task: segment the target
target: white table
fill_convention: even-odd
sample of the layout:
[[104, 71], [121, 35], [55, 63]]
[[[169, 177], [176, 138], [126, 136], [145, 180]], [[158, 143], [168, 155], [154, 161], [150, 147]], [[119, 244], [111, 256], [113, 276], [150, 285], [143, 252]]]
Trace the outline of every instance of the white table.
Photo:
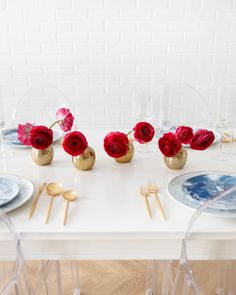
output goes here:
[[[180, 255], [181, 243], [187, 223], [194, 211], [175, 202], [167, 193], [168, 182], [174, 177], [180, 174], [200, 170], [218, 170], [228, 172], [235, 172], [236, 162], [236, 157], [230, 161], [222, 162], [213, 161], [211, 158], [214, 148], [204, 151], [196, 151], [188, 150], [188, 159], [185, 168], [179, 171], [169, 170], [163, 162], [163, 157], [160, 152], [145, 154], [136, 152], [133, 161], [128, 164], [118, 164], [103, 151], [103, 139], [106, 132], [87, 131], [86, 133], [89, 145], [96, 149], [97, 159], [93, 170], [85, 172], [78, 171], [73, 167], [70, 156], [64, 152], [60, 144], [54, 144], [55, 154], [52, 165], [43, 167], [37, 166], [31, 161], [30, 150], [15, 150], [15, 156], [0, 162], [0, 172], [20, 175], [26, 177], [35, 184], [36, 189], [41, 182], [61, 181], [66, 189], [77, 189], [80, 198], [70, 205], [67, 226], [62, 225], [65, 202], [61, 197], [56, 198], [49, 223], [45, 226], [44, 222], [49, 200], [45, 192], [41, 197], [39, 204], [32, 220], [28, 220], [28, 212], [32, 201], [8, 214], [21, 236], [25, 255], [27, 259], [178, 259]], [[236, 219], [225, 219], [204, 215], [196, 228], [196, 238], [191, 249], [191, 258], [196, 259], [236, 258]], [[167, 220], [163, 221], [159, 218], [154, 197], [149, 198], [153, 215], [151, 221], [147, 216], [144, 199], [139, 196], [139, 185], [144, 184], [149, 180], [155, 180], [160, 188], [159, 195], [167, 216]], [[7, 237], [0, 227], [1, 243], [11, 255], [11, 248], [8, 249]]]

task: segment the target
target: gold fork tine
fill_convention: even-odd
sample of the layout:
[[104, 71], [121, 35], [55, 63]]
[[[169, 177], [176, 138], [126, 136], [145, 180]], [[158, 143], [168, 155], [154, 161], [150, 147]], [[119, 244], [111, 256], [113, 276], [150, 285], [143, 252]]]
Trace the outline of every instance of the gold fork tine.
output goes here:
[[140, 193], [143, 197], [144, 195], [145, 201], [145, 203], [149, 218], [152, 218], [151, 212], [148, 200], [149, 193], [148, 189], [144, 186], [141, 186], [140, 189]]
[[150, 193], [154, 194], [156, 198], [157, 208], [160, 215], [163, 220], [165, 220], [166, 219], [164, 211], [162, 205], [158, 196], [158, 188], [155, 182], [150, 182], [149, 180], [148, 184], [148, 188]]

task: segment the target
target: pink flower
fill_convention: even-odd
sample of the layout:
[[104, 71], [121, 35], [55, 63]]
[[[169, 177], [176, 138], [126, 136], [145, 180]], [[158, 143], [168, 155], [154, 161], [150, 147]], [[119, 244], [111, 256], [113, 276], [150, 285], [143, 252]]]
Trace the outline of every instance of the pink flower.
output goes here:
[[70, 111], [70, 109], [62, 108], [60, 108], [56, 113], [57, 119], [59, 124], [63, 131], [67, 132], [70, 131], [73, 125], [74, 117]]
[[30, 123], [27, 123], [23, 124], [19, 124], [18, 127], [17, 131], [18, 133], [18, 138], [20, 142], [23, 142], [21, 143], [27, 146], [31, 146], [29, 136], [30, 132], [34, 125]]

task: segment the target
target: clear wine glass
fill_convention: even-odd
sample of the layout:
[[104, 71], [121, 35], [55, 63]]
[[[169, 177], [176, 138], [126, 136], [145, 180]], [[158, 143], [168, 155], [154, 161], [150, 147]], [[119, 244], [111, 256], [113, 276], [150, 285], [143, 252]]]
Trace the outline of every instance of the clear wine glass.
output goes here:
[[229, 96], [227, 95], [225, 87], [220, 87], [218, 91], [218, 94], [216, 100], [216, 113], [214, 127], [216, 130], [220, 135], [219, 143], [217, 152], [212, 156], [213, 159], [219, 161], [226, 161], [230, 159], [230, 156], [224, 153], [224, 142], [223, 138], [224, 134], [227, 130], [229, 127], [229, 115], [230, 103]]

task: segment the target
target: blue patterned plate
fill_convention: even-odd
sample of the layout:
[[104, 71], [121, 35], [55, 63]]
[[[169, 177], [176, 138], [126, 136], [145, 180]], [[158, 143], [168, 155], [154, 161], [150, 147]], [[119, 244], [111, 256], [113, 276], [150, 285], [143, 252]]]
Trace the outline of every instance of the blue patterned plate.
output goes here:
[[19, 192], [16, 196], [16, 197], [6, 204], [1, 206], [1, 209], [5, 211], [3, 212], [9, 212], [21, 206], [27, 202], [32, 196], [34, 192], [34, 187], [32, 183], [28, 180], [20, 176], [4, 174], [3, 173], [0, 177], [2, 177], [17, 184], [19, 187]]
[[[29, 147], [22, 144], [18, 139], [17, 128], [10, 128], [2, 131], [2, 135], [3, 141], [6, 146], [17, 148], [29, 148]], [[61, 131], [57, 129], [53, 129], [53, 142], [54, 142], [60, 139], [62, 135]]]
[[9, 179], [4, 177], [0, 177], [0, 206], [1, 206], [8, 203], [16, 197], [19, 192], [19, 187], [17, 183], [12, 180]]
[[[169, 193], [174, 200], [183, 205], [189, 207], [193, 209], [197, 209], [206, 201], [210, 198], [213, 198], [220, 193], [228, 189], [236, 184], [236, 176], [234, 175], [227, 174], [217, 171], [201, 171], [199, 172], [193, 172], [177, 176], [169, 183], [168, 188]], [[210, 207], [204, 211], [213, 215], [227, 217], [236, 217], [236, 195], [231, 195], [225, 199], [217, 202]]]

